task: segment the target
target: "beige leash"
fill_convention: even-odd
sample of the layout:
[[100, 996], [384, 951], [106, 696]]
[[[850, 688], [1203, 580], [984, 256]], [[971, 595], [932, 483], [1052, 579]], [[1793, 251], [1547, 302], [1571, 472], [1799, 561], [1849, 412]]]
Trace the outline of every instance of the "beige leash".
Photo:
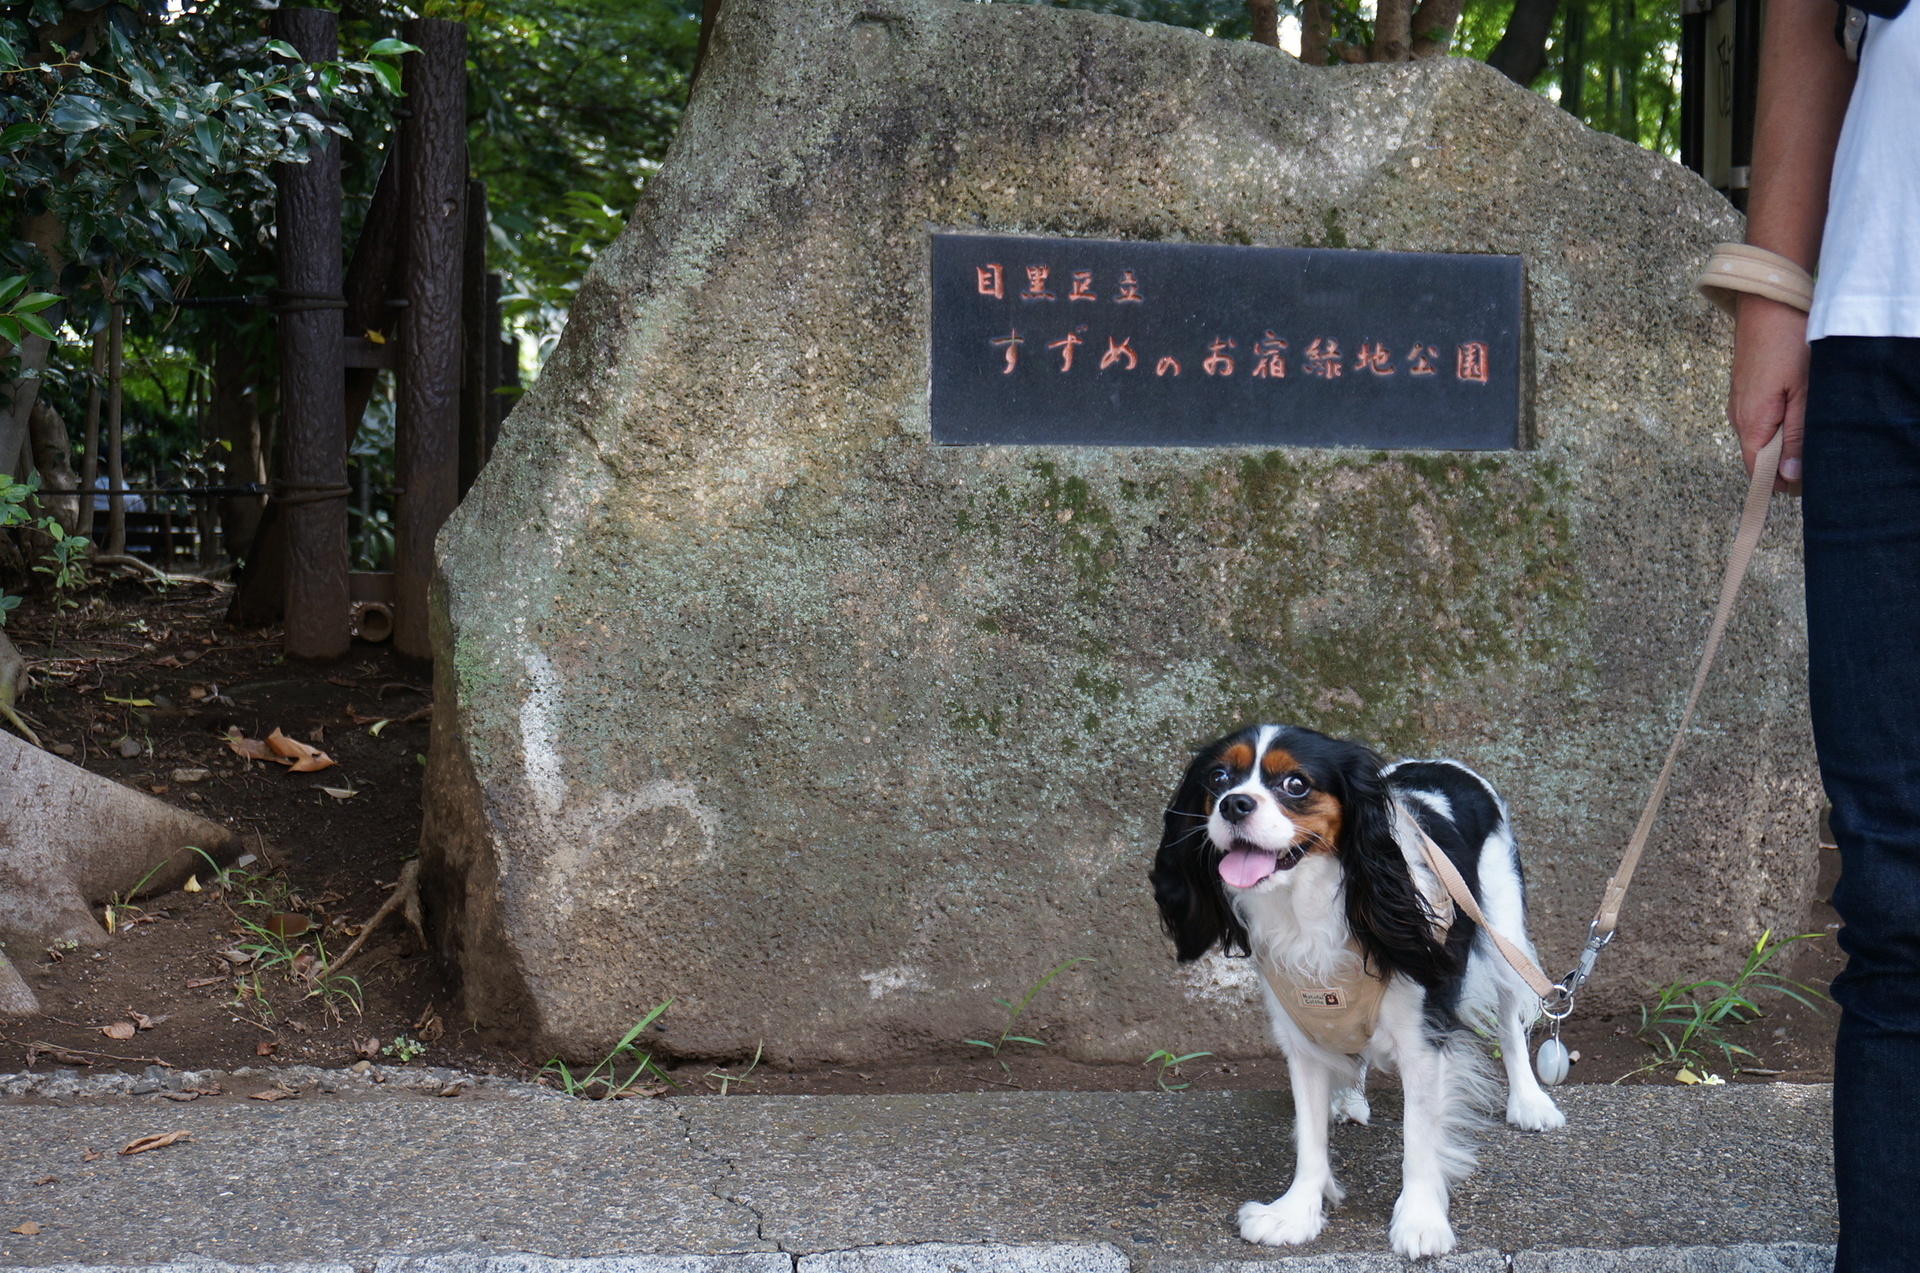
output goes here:
[[1783, 429], [1757, 454], [1743, 512], [1722, 584], [1720, 597], [1681, 720], [1655, 784], [1616, 871], [1608, 881], [1576, 968], [1559, 983], [1551, 982], [1520, 949], [1486, 921], [1460, 873], [1433, 841], [1422, 832], [1423, 850], [1428, 863], [1456, 905], [1484, 930], [1504, 958], [1542, 999], [1544, 1014], [1557, 1023], [1571, 1013], [1575, 993], [1591, 974], [1599, 953], [1614, 936], [1622, 904], [1669, 787], [1671, 775], [1765, 524], [1784, 439]]

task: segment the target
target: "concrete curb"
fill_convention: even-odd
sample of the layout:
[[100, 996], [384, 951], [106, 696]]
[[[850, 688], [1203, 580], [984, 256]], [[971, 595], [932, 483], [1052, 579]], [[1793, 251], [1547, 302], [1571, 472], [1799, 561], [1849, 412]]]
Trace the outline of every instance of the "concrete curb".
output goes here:
[[[1127, 1255], [1111, 1244], [924, 1244], [856, 1248], [798, 1255], [776, 1252], [711, 1255], [638, 1255], [562, 1259], [536, 1255], [460, 1255], [378, 1258], [372, 1273], [1132, 1273]], [[1416, 1262], [1381, 1253], [1344, 1253], [1166, 1265], [1168, 1273], [1443, 1273], [1832, 1273], [1834, 1247], [1816, 1244], [1780, 1243], [1725, 1246], [1685, 1246], [1462, 1253]], [[239, 1265], [208, 1261], [183, 1260], [155, 1265], [96, 1265], [0, 1266], [0, 1273], [367, 1273], [346, 1262]]]

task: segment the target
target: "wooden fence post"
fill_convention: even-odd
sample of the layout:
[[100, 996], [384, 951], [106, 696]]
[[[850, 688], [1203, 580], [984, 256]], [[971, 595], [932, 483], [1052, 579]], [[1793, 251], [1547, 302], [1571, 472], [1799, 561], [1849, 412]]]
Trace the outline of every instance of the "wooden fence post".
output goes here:
[[410, 113], [401, 123], [405, 200], [403, 272], [396, 433], [395, 595], [394, 647], [402, 656], [430, 659], [428, 608], [435, 536], [457, 502], [461, 371], [461, 286], [466, 166], [466, 31], [461, 23], [436, 19], [414, 19], [405, 24], [402, 36], [421, 51], [404, 55], [403, 74]]
[[[276, 494], [283, 509], [287, 547], [283, 649], [288, 656], [309, 659], [338, 659], [351, 649], [346, 533], [346, 442], [342, 348], [341, 182], [338, 140], [331, 136], [310, 142], [308, 163], [277, 166], [276, 241], [280, 283], [276, 294], [284, 478]], [[337, 58], [337, 15], [322, 9], [282, 8], [273, 15], [277, 33], [309, 63]]]

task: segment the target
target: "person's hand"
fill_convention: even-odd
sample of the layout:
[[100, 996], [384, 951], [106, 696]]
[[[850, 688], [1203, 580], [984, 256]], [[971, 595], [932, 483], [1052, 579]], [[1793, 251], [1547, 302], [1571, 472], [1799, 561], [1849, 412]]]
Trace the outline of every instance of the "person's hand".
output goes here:
[[1737, 312], [1736, 336], [1728, 416], [1739, 438], [1744, 464], [1751, 474], [1756, 454], [1783, 428], [1785, 436], [1775, 491], [1796, 489], [1800, 477], [1809, 357], [1806, 335], [1807, 315], [1790, 306], [1749, 293], [1740, 295]]

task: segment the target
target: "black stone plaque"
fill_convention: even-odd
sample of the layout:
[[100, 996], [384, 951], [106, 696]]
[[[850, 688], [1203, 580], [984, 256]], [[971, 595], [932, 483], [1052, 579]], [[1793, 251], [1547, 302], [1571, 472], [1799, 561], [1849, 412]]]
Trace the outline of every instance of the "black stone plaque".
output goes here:
[[949, 444], [1148, 446], [1345, 446], [1405, 449], [1492, 450], [1518, 446], [1523, 386], [1522, 345], [1523, 268], [1519, 257], [1251, 247], [940, 234], [932, 242], [931, 416], [934, 441]]

